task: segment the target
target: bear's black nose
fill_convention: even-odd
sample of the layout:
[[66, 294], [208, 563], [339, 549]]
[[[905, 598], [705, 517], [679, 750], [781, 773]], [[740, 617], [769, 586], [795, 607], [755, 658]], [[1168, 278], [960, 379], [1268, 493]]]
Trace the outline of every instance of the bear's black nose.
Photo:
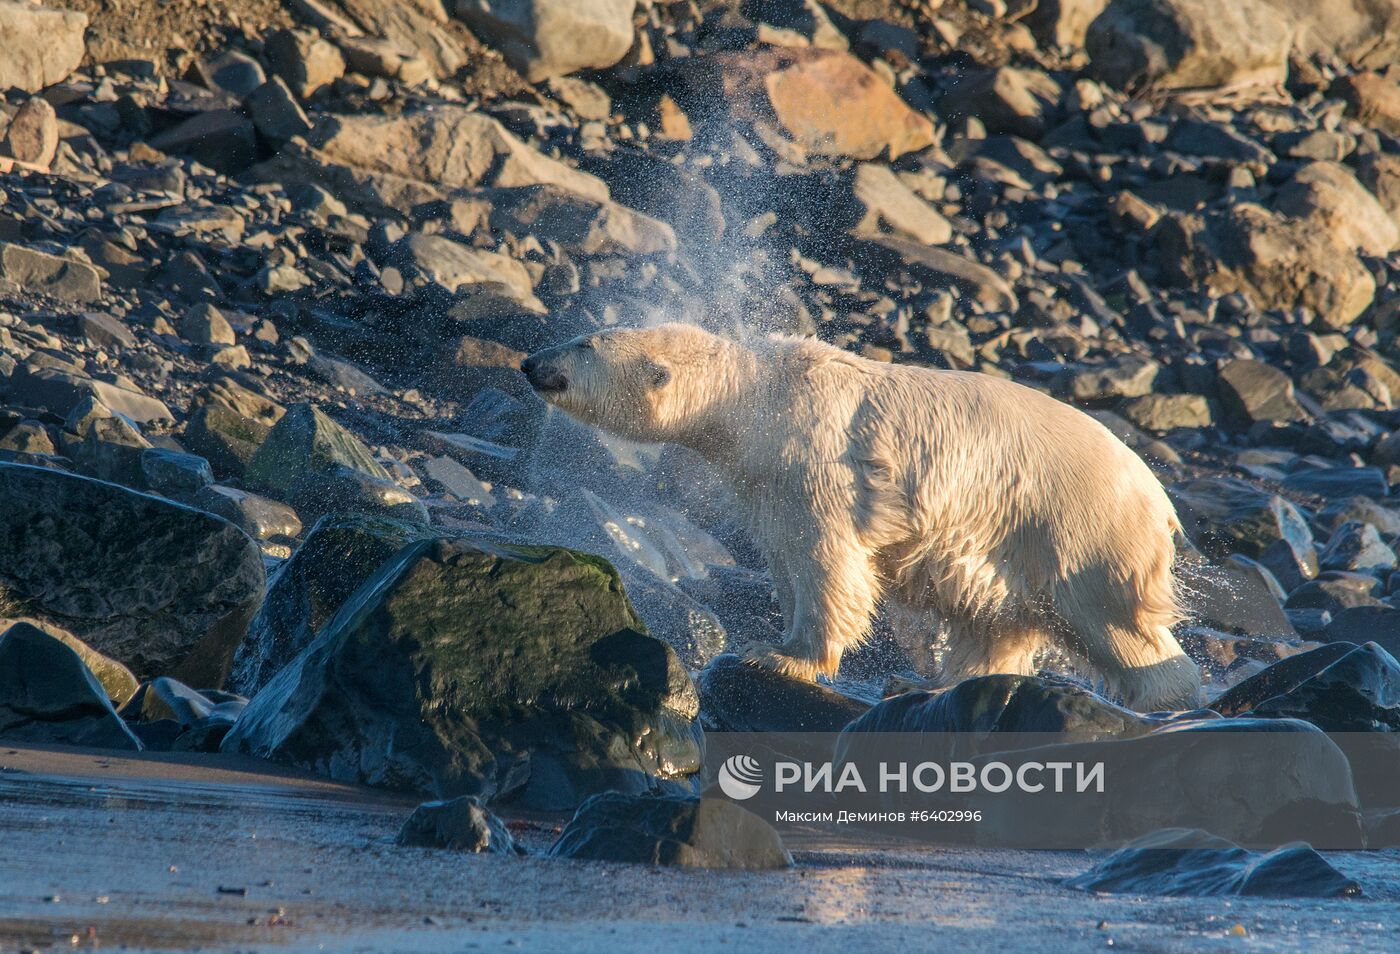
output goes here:
[[523, 360], [520, 367], [531, 385], [536, 391], [541, 393], [556, 392], [564, 390], [567, 382], [564, 375], [550, 364], [547, 360], [542, 360], [539, 355], [533, 355]]

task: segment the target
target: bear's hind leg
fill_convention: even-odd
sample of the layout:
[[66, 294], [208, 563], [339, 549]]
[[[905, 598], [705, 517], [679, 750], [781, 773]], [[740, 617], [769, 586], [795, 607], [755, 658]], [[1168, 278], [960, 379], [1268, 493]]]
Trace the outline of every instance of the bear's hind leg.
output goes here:
[[1046, 646], [1048, 638], [1041, 628], [1028, 624], [1009, 624], [1003, 621], [990, 623], [950, 620], [948, 638], [936, 681], [937, 686], [948, 687], [970, 677], [997, 674], [1032, 675], [1036, 672], [1035, 656]]

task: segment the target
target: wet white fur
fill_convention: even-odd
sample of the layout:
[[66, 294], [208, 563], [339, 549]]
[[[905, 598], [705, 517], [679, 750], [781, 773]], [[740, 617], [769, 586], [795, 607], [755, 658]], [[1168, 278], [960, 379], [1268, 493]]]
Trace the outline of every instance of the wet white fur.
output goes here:
[[1157, 479], [1139, 458], [1093, 418], [1032, 389], [985, 375], [877, 363], [810, 339], [772, 338], [741, 345], [684, 324], [590, 335], [539, 355], [567, 377], [567, 390], [546, 397], [579, 420], [635, 440], [688, 445], [729, 476], [744, 508], [748, 527], [770, 566], [788, 633], [782, 648], [755, 660], [804, 678], [835, 674], [843, 652], [864, 640], [882, 598], [906, 620], [936, 614], [949, 629], [940, 681], [992, 673], [1031, 673], [1033, 656], [1046, 645], [1057, 645], [1097, 672], [1125, 704], [1144, 709], [1196, 706], [1201, 681], [1168, 628], [1180, 618], [1171, 577], [1178, 517]]

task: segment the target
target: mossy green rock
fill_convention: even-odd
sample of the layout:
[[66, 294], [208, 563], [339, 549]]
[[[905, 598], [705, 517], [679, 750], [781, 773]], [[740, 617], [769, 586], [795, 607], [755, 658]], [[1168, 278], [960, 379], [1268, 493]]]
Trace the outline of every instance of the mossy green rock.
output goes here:
[[610, 564], [598, 557], [558, 548], [513, 546], [481, 539], [437, 538], [410, 543], [363, 584], [307, 648], [257, 694], [221, 747], [226, 752], [249, 754], [307, 768], [343, 780], [448, 798], [465, 795], [542, 810], [568, 810], [598, 791], [694, 793], [701, 755], [698, 700], [690, 678], [669, 646], [647, 635]]
[[14, 464], [0, 464], [0, 616], [41, 618], [73, 634], [95, 650], [128, 666], [139, 679], [168, 675], [192, 685], [217, 688], [223, 684], [235, 652], [264, 593], [265, 577], [260, 551], [248, 536], [223, 518], [112, 484], [58, 471]]
[[334, 512], [386, 509], [370, 495], [348, 485], [341, 467], [387, 485], [392, 485], [389, 475], [360, 440], [316, 407], [308, 404], [298, 404], [290, 407], [268, 434], [247, 464], [244, 478], [247, 484], [295, 506], [298, 511], [318, 515]]
[[267, 596], [253, 619], [235, 657], [229, 683], [235, 691], [251, 697], [314, 640], [319, 630], [375, 571], [408, 543], [436, 535], [421, 525], [371, 515], [351, 514], [322, 517], [312, 528], [301, 547], [269, 579]]

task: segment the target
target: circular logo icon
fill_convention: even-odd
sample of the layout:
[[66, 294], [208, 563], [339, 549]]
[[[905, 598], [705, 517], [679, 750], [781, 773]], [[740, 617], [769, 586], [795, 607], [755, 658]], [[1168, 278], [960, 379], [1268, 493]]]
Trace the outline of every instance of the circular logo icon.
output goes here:
[[718, 784], [725, 795], [735, 800], [745, 800], [754, 796], [759, 792], [763, 776], [760, 764], [750, 756], [741, 754], [729, 757], [722, 765], [718, 773]]

